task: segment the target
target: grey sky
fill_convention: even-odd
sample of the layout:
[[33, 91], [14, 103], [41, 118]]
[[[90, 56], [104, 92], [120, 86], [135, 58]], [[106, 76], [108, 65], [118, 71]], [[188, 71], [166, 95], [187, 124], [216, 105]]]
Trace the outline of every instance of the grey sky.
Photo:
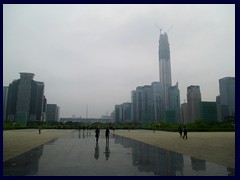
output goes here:
[[144, 5], [39, 5], [5, 5], [3, 7], [3, 85], [7, 86], [15, 79], [19, 79], [19, 72], [30, 72], [35, 74], [34, 80], [45, 82], [45, 93], [48, 103], [59, 104], [61, 117], [69, 117], [73, 115], [86, 117], [86, 108], [88, 104], [88, 117], [100, 117], [113, 111], [115, 104], [131, 101], [131, 91], [138, 86], [147, 85], [159, 80], [158, 46], [159, 32], [155, 24], [159, 25], [165, 31], [173, 25], [168, 33], [171, 55], [172, 80], [173, 86], [178, 80], [181, 96], [181, 104], [186, 98], [186, 90], [189, 85], [200, 85], [203, 101], [214, 101], [219, 92], [218, 79], [228, 76], [235, 76], [235, 5], [171, 5]]

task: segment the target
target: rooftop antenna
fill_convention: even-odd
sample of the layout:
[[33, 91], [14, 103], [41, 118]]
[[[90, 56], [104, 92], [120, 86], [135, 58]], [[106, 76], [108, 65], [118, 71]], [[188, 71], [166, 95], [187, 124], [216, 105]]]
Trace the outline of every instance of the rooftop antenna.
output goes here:
[[160, 31], [160, 35], [161, 34], [162, 28], [161, 28], [156, 24], [155, 24]]

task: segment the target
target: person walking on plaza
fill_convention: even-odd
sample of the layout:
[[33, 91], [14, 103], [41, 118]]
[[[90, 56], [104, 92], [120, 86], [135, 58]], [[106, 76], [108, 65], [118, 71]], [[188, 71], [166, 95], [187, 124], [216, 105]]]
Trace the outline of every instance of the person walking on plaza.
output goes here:
[[187, 140], [187, 130], [185, 126], [184, 125], [183, 134], [184, 132], [183, 139], [186, 137]]
[[97, 128], [95, 131], [96, 143], [98, 143], [98, 140], [100, 135], [100, 131], [98, 127]]
[[180, 135], [180, 139], [182, 136], [182, 126], [180, 125], [179, 124], [178, 131]]
[[106, 142], [106, 144], [109, 144], [109, 137], [110, 131], [108, 127], [107, 128], [105, 132]]

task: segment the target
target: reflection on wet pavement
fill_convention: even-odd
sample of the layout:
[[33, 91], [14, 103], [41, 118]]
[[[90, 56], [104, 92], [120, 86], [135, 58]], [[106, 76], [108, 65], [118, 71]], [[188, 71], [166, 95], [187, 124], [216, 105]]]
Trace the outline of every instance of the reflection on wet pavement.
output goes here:
[[44, 144], [15, 158], [8, 160], [3, 163], [3, 175], [8, 176], [41, 176], [45, 175], [50, 176], [155, 176], [153, 175], [163, 176], [235, 176], [235, 169], [229, 168], [202, 160], [194, 157], [190, 157], [185, 155], [148, 145], [141, 142], [115, 135], [111, 133], [110, 136], [109, 143], [106, 143], [103, 130], [98, 143], [96, 143], [93, 130], [80, 131], [76, 130], [69, 134]]

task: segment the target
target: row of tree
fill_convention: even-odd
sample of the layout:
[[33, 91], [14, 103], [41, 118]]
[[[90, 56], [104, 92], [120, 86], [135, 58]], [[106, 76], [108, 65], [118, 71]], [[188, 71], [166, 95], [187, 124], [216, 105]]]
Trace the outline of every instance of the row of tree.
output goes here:
[[[27, 126], [23, 127], [14, 122], [4, 121], [3, 125], [3, 129], [5, 130], [16, 129], [37, 128], [41, 127], [43, 129], [81, 129], [85, 130], [90, 129], [96, 129], [97, 127], [101, 129], [105, 129], [108, 127], [111, 129], [126, 129], [130, 130], [137, 129], [158, 130], [169, 131], [178, 131], [179, 124], [172, 124], [161, 120], [159, 121], [153, 122], [149, 124], [143, 125], [140, 124], [135, 122], [136, 123], [122, 123], [118, 124], [108, 123], [104, 123], [98, 122], [90, 124], [86, 124], [78, 122], [65, 122], [67, 123], [59, 122], [47, 122], [49, 123], [43, 122], [28, 122]], [[235, 119], [232, 117], [227, 118], [224, 122], [213, 122], [197, 121], [193, 123], [185, 124], [183, 124], [185, 125], [188, 131], [235, 131]]]

